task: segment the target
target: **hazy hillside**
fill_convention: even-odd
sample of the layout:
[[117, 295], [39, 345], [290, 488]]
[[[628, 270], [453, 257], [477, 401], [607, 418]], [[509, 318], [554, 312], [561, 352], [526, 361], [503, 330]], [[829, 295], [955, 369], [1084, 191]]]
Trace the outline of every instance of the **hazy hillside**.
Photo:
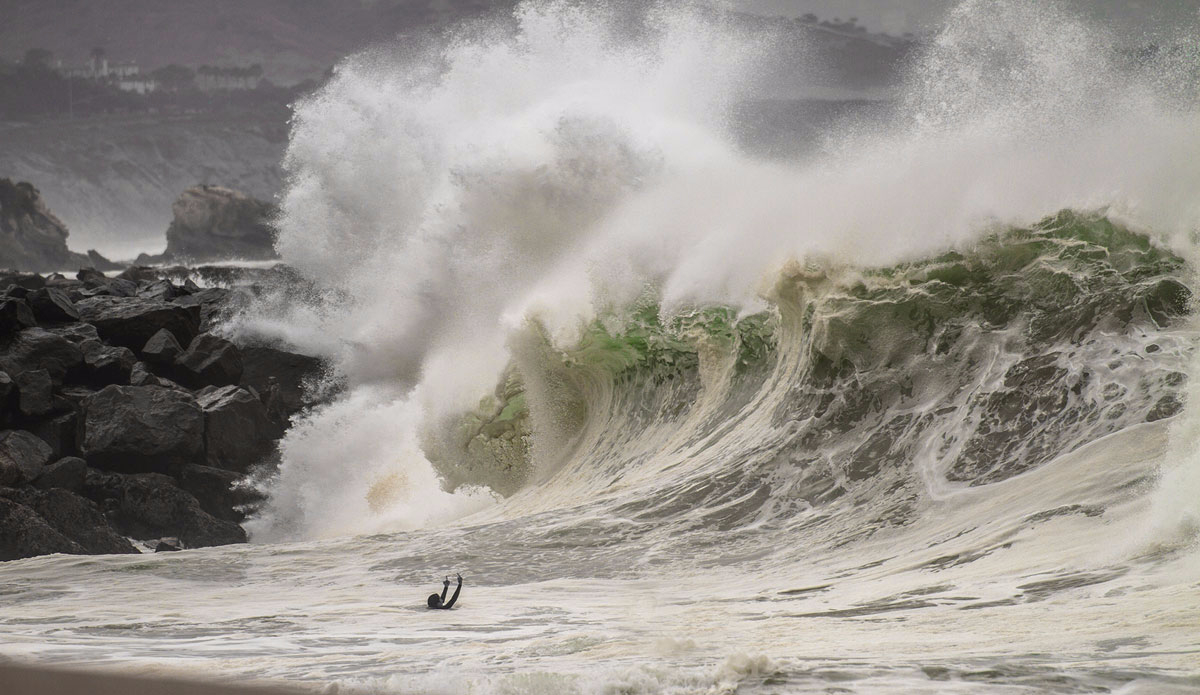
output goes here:
[[205, 116], [162, 120], [117, 118], [0, 126], [0, 176], [32, 182], [41, 192], [45, 203], [70, 229], [69, 245], [74, 249], [96, 248], [111, 258], [130, 258], [140, 251], [160, 252], [165, 246], [165, 232], [171, 220], [171, 204], [184, 189], [199, 183], [221, 184], [270, 200], [281, 189], [280, 161], [287, 141], [285, 124], [238, 117]]
[[148, 69], [171, 64], [263, 64], [268, 78], [285, 84], [320, 75], [339, 58], [367, 44], [406, 32], [418, 32], [513, 3], [481, 0], [85, 0], [6, 0], [0, 8], [0, 57], [17, 61], [29, 47], [47, 48], [68, 64], [84, 63], [93, 47], [104, 46], [113, 60], [135, 60]]
[[[287, 84], [322, 75], [338, 59], [375, 42], [393, 40], [398, 36], [418, 36], [486, 13], [508, 14], [517, 0], [6, 0], [0, 10], [0, 59], [19, 60], [29, 48], [47, 48], [67, 64], [83, 64], [93, 47], [104, 47], [113, 60], [135, 60], [147, 70], [171, 64], [262, 64], [269, 80]], [[788, 20], [740, 15], [741, 21], [773, 24], [793, 33], [794, 40], [826, 58], [832, 78], [859, 86], [884, 82], [897, 56], [903, 53], [904, 43], [877, 36]], [[617, 0], [635, 14], [647, 5], [639, 0]]]

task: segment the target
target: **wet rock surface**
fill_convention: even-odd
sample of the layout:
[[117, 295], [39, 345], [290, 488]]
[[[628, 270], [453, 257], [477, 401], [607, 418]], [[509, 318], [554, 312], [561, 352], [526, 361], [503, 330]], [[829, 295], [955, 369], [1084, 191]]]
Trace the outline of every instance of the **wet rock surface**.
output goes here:
[[239, 524], [262, 498], [241, 480], [257, 467], [277, 465], [276, 446], [289, 418], [314, 403], [307, 388], [322, 374], [319, 360], [274, 346], [237, 344], [220, 334], [221, 322], [247, 303], [268, 270], [196, 276], [204, 282], [223, 281], [230, 286], [201, 288], [185, 269], [133, 267], [114, 277], [86, 267], [75, 276], [0, 273], [0, 561], [53, 553], [93, 554], [139, 552], [129, 538], [166, 550], [245, 542], [245, 534]]
[[199, 457], [204, 450], [204, 414], [190, 394], [158, 386], [127, 386], [109, 385], [83, 402], [83, 419], [80, 448], [85, 457], [112, 470], [168, 472], [172, 467]]

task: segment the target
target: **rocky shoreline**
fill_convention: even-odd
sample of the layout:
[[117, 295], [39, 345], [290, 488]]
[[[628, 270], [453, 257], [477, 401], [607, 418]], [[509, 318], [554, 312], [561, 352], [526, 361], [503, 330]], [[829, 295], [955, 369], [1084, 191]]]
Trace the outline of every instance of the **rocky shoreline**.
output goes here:
[[138, 548], [169, 550], [245, 542], [241, 523], [260, 497], [244, 480], [249, 472], [273, 465], [277, 442], [291, 417], [310, 405], [304, 384], [319, 377], [322, 367], [317, 359], [266, 345], [237, 345], [213, 332], [218, 322], [248, 298], [251, 286], [201, 288], [177, 269], [161, 270], [135, 266], [112, 278], [88, 267], [71, 279], [62, 275], [0, 274], [0, 370], [0, 561], [54, 553], [87, 554], [140, 552]]

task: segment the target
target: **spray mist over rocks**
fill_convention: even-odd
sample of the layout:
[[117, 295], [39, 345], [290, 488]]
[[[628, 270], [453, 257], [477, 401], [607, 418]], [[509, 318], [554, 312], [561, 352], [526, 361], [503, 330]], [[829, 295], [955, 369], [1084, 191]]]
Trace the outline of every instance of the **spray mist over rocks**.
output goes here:
[[[970, 247], [997, 230], [1028, 227], [1060, 210], [1097, 211], [1190, 259], [1200, 213], [1200, 137], [1194, 99], [1180, 101], [1179, 86], [1197, 87], [1187, 56], [1157, 57], [1152, 81], [1145, 65], [1126, 61], [1106, 31], [1045, 3], [967, 1], [956, 7], [939, 33], [911, 61], [892, 115], [881, 123], [848, 122], [828, 133], [819, 152], [798, 162], [761, 161], [736, 147], [729, 112], [741, 100], [771, 90], [755, 78], [768, 73], [777, 36], [754, 33], [690, 3], [660, 3], [635, 18], [607, 7], [563, 2], [522, 2], [509, 20], [462, 30], [442, 45], [405, 56], [362, 55], [345, 61], [325, 88], [297, 106], [286, 164], [289, 177], [278, 244], [281, 255], [325, 291], [318, 299], [274, 298], [245, 315], [240, 330], [278, 336], [334, 361], [350, 395], [295, 427], [266, 509], [251, 529], [259, 540], [396, 530], [454, 517], [495, 502], [486, 484], [442, 493], [420, 443], [421, 431], [474, 410], [519, 359], [523, 385], [542, 384], [540, 393], [521, 391], [530, 418], [519, 436], [555, 441], [554, 461], [527, 462], [545, 476], [567, 460], [583, 419], [539, 414], [538, 397], [566, 409], [590, 407], [569, 377], [547, 377], [513, 351], [532, 340], [547, 343], [551, 357], [577, 344], [594, 320], [619, 325], [650, 296], [663, 322], [709, 307], [728, 307], [735, 317], [778, 313], [770, 290], [791, 262], [828, 269], [834, 293], [858, 276], [850, 269], [891, 267]], [[339, 445], [323, 455], [321, 441], [371, 441], [370, 449], [347, 461]], [[381, 511], [375, 487], [382, 480], [397, 508], [431, 507], [424, 512]]]

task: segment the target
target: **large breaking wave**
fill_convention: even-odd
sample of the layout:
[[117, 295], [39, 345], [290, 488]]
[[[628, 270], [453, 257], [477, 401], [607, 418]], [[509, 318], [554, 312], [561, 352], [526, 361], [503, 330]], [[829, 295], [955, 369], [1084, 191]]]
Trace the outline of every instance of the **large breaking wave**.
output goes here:
[[[628, 524], [666, 528], [663, 545], [757, 544], [789, 557], [818, 542], [836, 548], [919, 518], [923, 502], [1011, 479], [1120, 430], [1184, 413], [1195, 340], [1190, 322], [1195, 233], [1200, 227], [1200, 126], [1195, 55], [1184, 49], [1135, 54], [1098, 27], [1043, 3], [967, 1], [910, 63], [896, 103], [886, 118], [844, 122], [804, 161], [764, 161], [739, 148], [733, 111], [742, 100], [769, 95], [780, 36], [691, 5], [662, 4], [640, 13], [559, 2], [525, 2], [510, 20], [464, 28], [441, 45], [359, 56], [340, 65], [328, 86], [296, 107], [278, 249], [319, 288], [313, 297], [275, 296], [244, 316], [239, 330], [286, 340], [333, 360], [344, 395], [293, 426], [252, 535], [262, 541], [399, 530], [459, 519], [527, 518], [575, 509], [564, 524], [589, 538], [628, 538]], [[1178, 425], [1149, 543], [1186, 544], [1198, 528], [1196, 439], [1189, 412]], [[1062, 513], [1102, 513], [1085, 505]]]

